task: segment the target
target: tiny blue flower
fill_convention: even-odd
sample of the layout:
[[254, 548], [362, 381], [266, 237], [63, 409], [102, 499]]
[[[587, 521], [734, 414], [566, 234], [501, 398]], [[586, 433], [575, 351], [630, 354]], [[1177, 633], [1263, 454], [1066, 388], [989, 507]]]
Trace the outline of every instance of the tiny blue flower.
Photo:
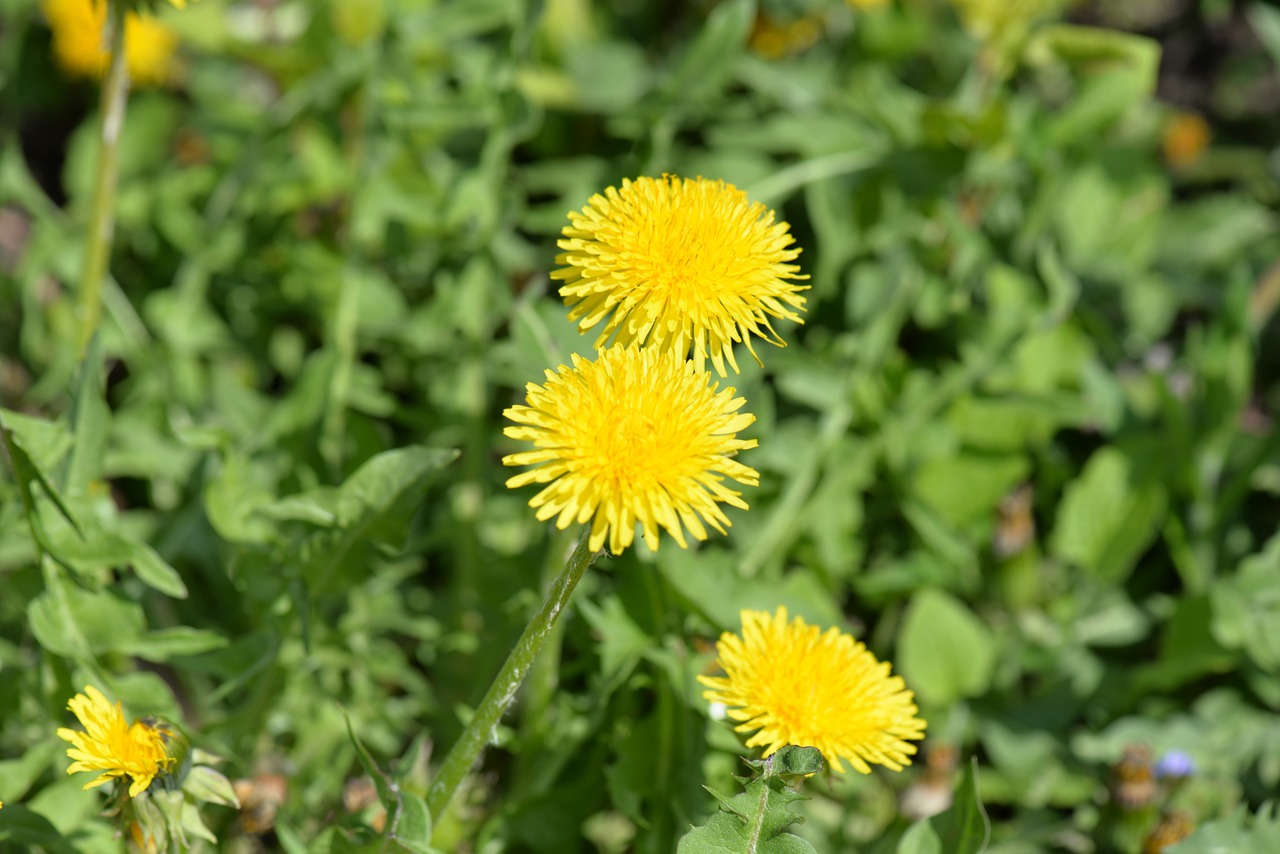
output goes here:
[[1155, 766], [1155, 773], [1158, 778], [1183, 778], [1188, 777], [1195, 773], [1196, 769], [1195, 763], [1189, 755], [1180, 750], [1175, 749], [1167, 752], [1160, 757]]

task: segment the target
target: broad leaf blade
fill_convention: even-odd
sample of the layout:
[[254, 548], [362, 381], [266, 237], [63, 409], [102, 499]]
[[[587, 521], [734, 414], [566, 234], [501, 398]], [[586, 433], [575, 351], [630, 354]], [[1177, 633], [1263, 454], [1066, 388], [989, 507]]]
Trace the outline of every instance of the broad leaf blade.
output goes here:
[[979, 797], [977, 763], [976, 758], [971, 760], [956, 792], [954, 804], [949, 810], [931, 819], [942, 845], [942, 850], [951, 854], [979, 854], [986, 849], [990, 835], [990, 823]]

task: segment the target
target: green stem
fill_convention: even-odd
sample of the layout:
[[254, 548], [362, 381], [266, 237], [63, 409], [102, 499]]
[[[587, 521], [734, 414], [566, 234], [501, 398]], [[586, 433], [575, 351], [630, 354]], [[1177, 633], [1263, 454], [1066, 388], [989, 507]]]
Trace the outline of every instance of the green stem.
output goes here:
[[[672, 846], [671, 813], [673, 801], [670, 796], [671, 771], [676, 739], [676, 709], [671, 681], [659, 673], [656, 678], [658, 735], [653, 769], [654, 785], [654, 807], [650, 816], [651, 827], [638, 851], [670, 851]], [[655, 572], [642, 573], [649, 600], [651, 618], [655, 627], [662, 626], [670, 609], [666, 607], [660, 574]]]
[[596, 556], [588, 548], [589, 532], [584, 532], [567, 562], [564, 570], [554, 582], [543, 604], [525, 629], [514, 648], [475, 711], [460, 738], [447, 755], [428, 793], [427, 805], [434, 821], [438, 823], [453, 796], [489, 741], [504, 712], [514, 699], [521, 684], [577, 585]]
[[129, 82], [125, 56], [125, 11], [123, 2], [109, 2], [108, 38], [111, 60], [102, 90], [100, 112], [100, 143], [81, 280], [79, 284], [77, 314], [80, 328], [77, 349], [81, 358], [101, 321], [103, 285], [112, 248], [114, 226], [114, 207], [117, 181], [119, 140], [124, 120]]
[[[550, 711], [558, 685], [560, 656], [563, 634], [563, 624], [556, 623], [544, 643], [544, 651], [534, 663], [525, 681], [525, 696], [522, 703], [521, 724], [521, 743], [527, 745], [540, 743], [551, 726]], [[545, 565], [542, 577], [542, 589], [550, 591], [553, 587], [560, 572], [554, 557], [562, 553], [570, 544], [571, 532], [557, 532], [552, 539], [552, 548]], [[528, 754], [522, 750], [521, 759]]]

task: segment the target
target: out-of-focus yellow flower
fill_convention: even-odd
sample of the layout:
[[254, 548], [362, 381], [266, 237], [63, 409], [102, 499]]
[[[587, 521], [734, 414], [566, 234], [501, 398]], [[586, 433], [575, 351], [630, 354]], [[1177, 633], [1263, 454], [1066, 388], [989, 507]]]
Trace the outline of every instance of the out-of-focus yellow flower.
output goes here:
[[845, 0], [849, 5], [856, 8], [865, 10], [872, 9], [888, 5], [889, 0]]
[[749, 42], [750, 48], [759, 55], [767, 59], [777, 59], [801, 53], [813, 45], [822, 34], [821, 18], [816, 16], [803, 17], [789, 23], [779, 22], [762, 13], [757, 16]]
[[817, 747], [836, 772], [844, 773], [843, 758], [861, 773], [870, 773], [869, 763], [881, 764], [896, 771], [909, 764], [917, 748], [908, 741], [922, 739], [927, 723], [916, 716], [918, 709], [900, 677], [890, 676], [890, 664], [879, 662], [864, 645], [834, 627], [824, 632], [798, 617], [789, 622], [783, 606], [773, 615], [763, 611], [741, 611], [742, 636], [725, 632], [718, 641], [717, 650], [724, 677], [698, 676], [699, 681], [711, 689], [703, 693], [707, 701], [724, 704], [728, 718], [740, 722], [735, 732], [755, 732], [746, 742], [747, 747], [765, 746], [765, 758], [788, 744]]
[[[110, 56], [106, 49], [105, 34], [108, 17], [108, 0], [41, 0], [41, 6], [53, 32], [53, 48], [58, 63], [69, 73], [80, 76], [103, 76], [109, 64]], [[125, 16], [125, 56], [129, 76], [137, 85], [160, 85], [167, 79], [178, 43], [177, 35], [167, 26], [152, 16], [129, 12]], [[170, 0], [178, 8], [185, 7], [185, 0]]]
[[126, 721], [119, 701], [112, 705], [96, 687], [86, 686], [85, 693], [76, 695], [68, 702], [68, 709], [76, 715], [85, 731], [59, 727], [56, 735], [74, 745], [66, 752], [74, 761], [66, 773], [101, 772], [100, 776], [85, 785], [85, 789], [96, 787], [118, 778], [130, 780], [129, 797], [136, 797], [148, 788], [155, 776], [165, 770], [173, 761], [167, 750], [167, 733], [162, 727], [145, 720], [136, 720], [130, 725]]
[[656, 348], [692, 358], [700, 371], [709, 358], [719, 374], [726, 377], [725, 362], [738, 371], [732, 347], [739, 341], [755, 356], [750, 338], [754, 335], [784, 347], [769, 318], [802, 322], [796, 310], [804, 311], [803, 287], [790, 280], [807, 279], [792, 262], [800, 254], [786, 222], [776, 222], [774, 213], [724, 181], [684, 179], [668, 175], [658, 179], [643, 177], [593, 196], [580, 213], [570, 213], [556, 262], [565, 265], [551, 276], [564, 282], [559, 291], [581, 331], [604, 324], [595, 345], [598, 349], [610, 342]]
[[1202, 155], [1208, 146], [1211, 135], [1210, 127], [1199, 114], [1188, 112], [1178, 112], [1164, 125], [1161, 143], [1164, 156], [1169, 165], [1175, 168], [1185, 168], [1195, 163]]
[[503, 411], [514, 424], [503, 431], [509, 438], [532, 443], [535, 449], [506, 456], [502, 464], [536, 466], [506, 481], [511, 489], [534, 483], [547, 484], [530, 502], [540, 520], [556, 517], [558, 529], [591, 521], [589, 546], [594, 552], [607, 542], [615, 555], [632, 543], [637, 522], [650, 549], [657, 550], [661, 527], [685, 549], [684, 528], [700, 541], [708, 536], [702, 520], [723, 534], [730, 523], [718, 503], [747, 508], [739, 493], [723, 485], [727, 478], [755, 487], [759, 473], [733, 459], [738, 451], [756, 447], [756, 440], [737, 439], [735, 435], [755, 421], [754, 416], [738, 412], [744, 403], [730, 387], [720, 391], [686, 359], [653, 348], [641, 349], [615, 346], [601, 352], [593, 362], [574, 354], [572, 367], [561, 366], [557, 373], [547, 370], [545, 385], [527, 385], [527, 403]]

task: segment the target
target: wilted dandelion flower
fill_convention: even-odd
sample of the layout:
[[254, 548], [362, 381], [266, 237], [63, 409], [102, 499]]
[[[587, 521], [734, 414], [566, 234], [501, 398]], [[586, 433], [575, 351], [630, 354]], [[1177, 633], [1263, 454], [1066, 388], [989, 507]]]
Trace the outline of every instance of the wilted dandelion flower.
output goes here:
[[582, 332], [604, 323], [595, 346], [599, 349], [611, 339], [621, 345], [638, 344], [686, 356], [691, 352], [700, 371], [709, 357], [720, 376], [725, 376], [725, 360], [737, 372], [732, 345], [742, 341], [755, 358], [752, 334], [783, 347], [784, 343], [771, 326], [770, 317], [802, 322], [796, 311], [804, 308], [803, 287], [792, 282], [806, 278], [792, 262], [799, 254], [785, 222], [775, 222], [774, 214], [759, 203], [750, 203], [742, 191], [721, 181], [664, 176], [660, 179], [643, 177], [593, 196], [580, 213], [572, 213], [558, 246], [565, 251], [555, 259], [565, 266], [551, 275], [564, 281], [560, 292]]
[[1195, 825], [1190, 815], [1180, 809], [1163, 813], [1158, 823], [1143, 841], [1142, 854], [1161, 854], [1191, 836], [1195, 829]]
[[572, 366], [546, 371], [546, 384], [527, 384], [527, 404], [507, 408], [503, 414], [517, 425], [505, 428], [507, 437], [532, 443], [536, 449], [503, 457], [503, 464], [537, 466], [506, 481], [512, 489], [532, 483], [547, 484], [530, 502], [541, 521], [555, 517], [558, 529], [591, 521], [589, 548], [599, 550], [606, 540], [615, 555], [631, 544], [638, 521], [648, 548], [657, 550], [660, 527], [685, 548], [684, 528], [700, 541], [708, 537], [703, 521], [723, 534], [730, 523], [717, 502], [746, 509], [740, 493], [725, 486], [726, 477], [750, 486], [758, 485], [758, 472], [732, 459], [737, 451], [756, 447], [758, 442], [735, 437], [755, 420], [753, 415], [738, 412], [744, 403], [732, 387], [720, 391], [687, 361], [656, 350], [615, 346], [601, 351], [593, 362], [574, 354]]
[[780, 606], [774, 615], [761, 611], [741, 611], [742, 636], [724, 632], [716, 646], [725, 677], [697, 677], [710, 690], [703, 693], [707, 700], [727, 705], [729, 719], [741, 722], [734, 730], [741, 733], [755, 732], [746, 742], [747, 747], [765, 746], [766, 757], [788, 744], [817, 747], [835, 770], [844, 773], [843, 759], [862, 773], [870, 773], [869, 763], [878, 763], [897, 771], [909, 763], [917, 748], [907, 740], [921, 740], [927, 723], [916, 716], [918, 709], [900, 677], [890, 676], [891, 664], [879, 662], [859, 641], [833, 627], [824, 632], [798, 617], [789, 622], [786, 608]]
[[85, 785], [85, 789], [96, 787], [116, 778], [130, 779], [129, 797], [135, 797], [147, 789], [156, 775], [166, 769], [173, 761], [166, 748], [167, 732], [160, 727], [145, 720], [135, 720], [131, 725], [126, 723], [120, 703], [111, 704], [99, 690], [88, 685], [83, 694], [78, 694], [69, 701], [67, 708], [77, 716], [85, 732], [59, 727], [56, 735], [74, 745], [66, 752], [74, 761], [66, 773], [87, 772], [101, 772], [100, 776]]
[[[110, 57], [106, 47], [105, 30], [108, 18], [108, 0], [40, 0], [43, 10], [53, 32], [53, 48], [58, 63], [71, 74], [85, 76], [101, 76], [106, 72]], [[166, 25], [154, 17], [128, 12], [125, 17], [125, 58], [130, 79], [141, 85], [159, 85], [167, 78], [178, 42], [176, 34]], [[184, 0], [172, 4], [180, 7], [185, 4]]]

